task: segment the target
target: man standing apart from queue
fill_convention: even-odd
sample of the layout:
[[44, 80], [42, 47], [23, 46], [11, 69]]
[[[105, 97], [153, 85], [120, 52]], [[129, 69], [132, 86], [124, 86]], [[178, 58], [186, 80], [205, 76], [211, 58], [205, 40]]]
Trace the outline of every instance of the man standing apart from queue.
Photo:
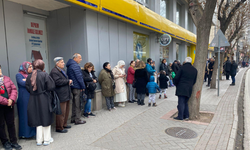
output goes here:
[[191, 61], [192, 63], [192, 58], [188, 57], [185, 60], [186, 63], [183, 65], [177, 73], [174, 79], [173, 79], [176, 86], [176, 96], [178, 96], [178, 107], [177, 105], [178, 113], [178, 117], [176, 117], [173, 119], [179, 120], [188, 119], [189, 117], [188, 101], [191, 96], [192, 92], [193, 85], [196, 83], [197, 75], [197, 69], [192, 66]]
[[81, 69], [79, 65], [82, 60], [81, 54], [75, 53], [72, 58], [71, 60], [70, 58], [66, 65], [67, 69], [67, 74], [70, 80], [71, 79], [73, 81], [73, 85], [71, 85], [72, 92], [73, 96], [72, 109], [71, 123], [75, 123], [76, 125], [80, 124], [84, 124], [87, 122], [82, 120], [81, 121], [81, 116], [80, 99], [80, 95], [82, 91], [85, 91], [85, 84], [83, 78]]

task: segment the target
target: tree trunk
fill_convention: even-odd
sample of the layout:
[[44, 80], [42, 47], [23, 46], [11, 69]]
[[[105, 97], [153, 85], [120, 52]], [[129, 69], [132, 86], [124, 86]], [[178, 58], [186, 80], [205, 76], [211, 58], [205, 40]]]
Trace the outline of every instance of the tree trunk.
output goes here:
[[204, 79], [205, 68], [207, 56], [208, 46], [209, 40], [209, 36], [212, 22], [212, 18], [216, 4], [217, 0], [208, 0], [210, 1], [206, 1], [204, 12], [201, 18], [197, 21], [195, 21], [200, 23], [196, 24], [197, 28], [197, 39], [196, 52], [194, 66], [197, 70], [198, 71], [196, 83], [193, 88], [192, 94], [188, 102], [190, 116], [189, 114], [189, 119], [193, 120], [195, 119], [199, 119], [200, 115], [199, 116], [200, 106], [200, 101], [202, 90], [203, 83]]

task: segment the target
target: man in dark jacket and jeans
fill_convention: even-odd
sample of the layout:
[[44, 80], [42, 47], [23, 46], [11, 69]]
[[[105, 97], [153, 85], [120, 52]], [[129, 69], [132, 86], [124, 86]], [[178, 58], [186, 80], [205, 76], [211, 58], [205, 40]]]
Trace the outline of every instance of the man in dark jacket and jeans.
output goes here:
[[178, 111], [178, 117], [176, 117], [173, 119], [180, 120], [187, 119], [189, 118], [188, 101], [191, 96], [192, 92], [193, 85], [196, 83], [197, 75], [197, 69], [192, 66], [191, 61], [192, 63], [192, 58], [188, 57], [185, 60], [186, 63], [182, 66], [176, 75], [174, 79], [174, 83], [176, 86], [176, 96], [178, 96], [178, 107], [177, 105]]
[[210, 84], [213, 72], [214, 63], [214, 59], [212, 58], [211, 57], [210, 63], [208, 65], [208, 72], [209, 70], [208, 79], [208, 83], [207, 87], [210, 87]]
[[230, 80], [229, 79], [231, 68], [231, 64], [232, 64], [229, 59], [228, 57], [227, 60], [225, 64], [225, 70], [226, 76], [226, 80]]
[[83, 78], [81, 69], [79, 65], [78, 65], [82, 60], [82, 58], [80, 54], [76, 53], [73, 55], [73, 59], [69, 59], [66, 66], [67, 66], [67, 74], [70, 80], [71, 79], [73, 81], [73, 85], [71, 87], [73, 96], [72, 111], [71, 123], [75, 123], [76, 125], [80, 124], [84, 124], [87, 122], [80, 119], [81, 117], [80, 99], [80, 96], [81, 92], [85, 91], [85, 84]]
[[235, 84], [235, 76], [237, 72], [238, 65], [236, 64], [235, 60], [233, 60], [231, 65], [231, 69], [230, 72], [232, 80], [232, 84], [230, 84], [230, 86], [234, 86]]

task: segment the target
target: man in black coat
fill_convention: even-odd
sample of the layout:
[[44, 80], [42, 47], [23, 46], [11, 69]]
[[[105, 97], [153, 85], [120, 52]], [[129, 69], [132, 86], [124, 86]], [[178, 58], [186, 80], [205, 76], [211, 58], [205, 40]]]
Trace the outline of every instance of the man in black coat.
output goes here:
[[72, 80], [68, 79], [68, 75], [67, 77], [65, 70], [64, 72], [64, 65], [65, 65], [64, 61], [62, 57], [56, 57], [54, 60], [56, 64], [56, 66], [51, 70], [50, 75], [54, 81], [56, 86], [55, 91], [60, 101], [60, 105], [62, 113], [61, 115], [56, 115], [56, 132], [62, 133], [66, 133], [68, 132], [67, 129], [72, 127], [67, 125], [67, 122], [69, 114], [70, 104], [70, 100], [72, 99], [71, 92], [70, 84], [72, 84]]
[[179, 70], [178, 61], [176, 59], [172, 65], [172, 69], [175, 74], [177, 74], [178, 70]]
[[232, 80], [232, 84], [230, 84], [230, 86], [234, 86], [235, 84], [235, 76], [237, 72], [238, 65], [236, 64], [235, 60], [233, 60], [231, 65], [231, 69], [230, 72]]
[[205, 68], [204, 81], [205, 83], [207, 81], [208, 75], [208, 67], [207, 67], [210, 61], [210, 59], [207, 59], [206, 65]]
[[214, 59], [212, 58], [211, 57], [210, 63], [208, 65], [208, 73], [209, 71], [208, 78], [208, 83], [207, 87], [210, 87], [210, 84], [213, 72], [214, 63]]
[[179, 120], [187, 119], [189, 118], [188, 101], [191, 96], [192, 92], [193, 86], [196, 82], [197, 76], [197, 69], [192, 66], [191, 61], [192, 63], [192, 58], [188, 57], [185, 60], [186, 63], [182, 66], [176, 75], [174, 79], [174, 83], [176, 86], [176, 96], [178, 96], [178, 107], [177, 105], [178, 111], [178, 117], [173, 118]]
[[228, 57], [227, 60], [225, 63], [225, 70], [226, 76], [226, 80], [230, 80], [229, 79], [231, 68], [231, 63]]

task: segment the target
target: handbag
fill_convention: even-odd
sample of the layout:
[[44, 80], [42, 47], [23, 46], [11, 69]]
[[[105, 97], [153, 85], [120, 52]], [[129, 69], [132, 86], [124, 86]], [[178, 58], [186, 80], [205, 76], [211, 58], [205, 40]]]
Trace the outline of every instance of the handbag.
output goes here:
[[172, 73], [172, 77], [173, 79], [176, 75], [173, 71]]
[[87, 89], [92, 92], [93, 90], [94, 92], [97, 87], [96, 83], [92, 82], [87, 82]]
[[52, 104], [51, 102], [52, 112], [53, 112], [57, 115], [61, 115], [62, 113], [60, 105], [60, 101], [55, 91], [54, 91], [51, 93], [52, 97]]
[[135, 88], [136, 88], [136, 81], [135, 78], [132, 84], [132, 87]]

